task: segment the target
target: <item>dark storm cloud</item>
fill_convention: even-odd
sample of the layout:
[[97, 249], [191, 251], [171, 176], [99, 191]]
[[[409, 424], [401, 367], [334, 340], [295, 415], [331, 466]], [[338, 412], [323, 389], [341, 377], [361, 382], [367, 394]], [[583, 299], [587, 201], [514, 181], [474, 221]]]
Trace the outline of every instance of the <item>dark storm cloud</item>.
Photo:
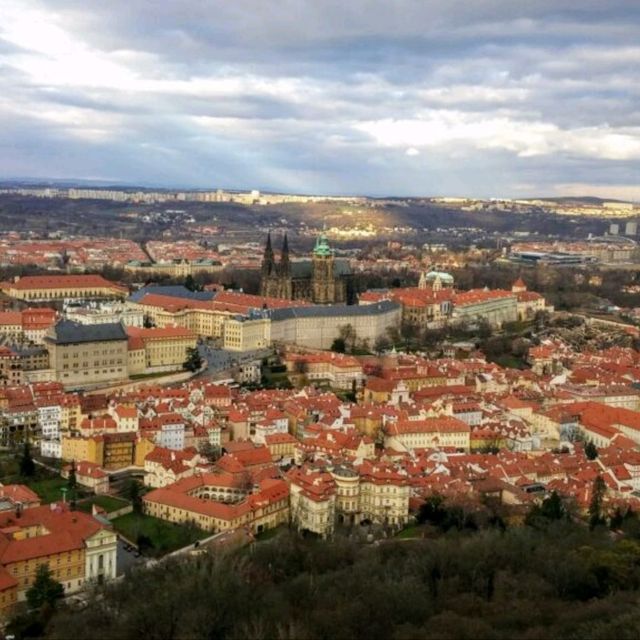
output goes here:
[[527, 195], [579, 188], [628, 192], [640, 167], [640, 50], [635, 27], [640, 21], [640, 5], [633, 0], [521, 3], [508, 0], [447, 1], [281, 0], [277, 3], [188, 0], [114, 0], [88, 3], [84, 0], [3, 0], [3, 20], [0, 24], [0, 72], [5, 90], [0, 98], [0, 170], [6, 175], [125, 178], [139, 182], [337, 192], [430, 194]]

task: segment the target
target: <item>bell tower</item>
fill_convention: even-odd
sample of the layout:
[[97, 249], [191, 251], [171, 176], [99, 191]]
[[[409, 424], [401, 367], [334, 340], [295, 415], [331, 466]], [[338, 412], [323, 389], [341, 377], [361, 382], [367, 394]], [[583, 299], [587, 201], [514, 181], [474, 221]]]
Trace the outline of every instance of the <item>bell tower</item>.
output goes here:
[[312, 258], [313, 262], [312, 295], [313, 302], [320, 304], [332, 303], [336, 301], [336, 283], [334, 273], [334, 257], [333, 252], [328, 243], [326, 236], [322, 233], [317, 239]]

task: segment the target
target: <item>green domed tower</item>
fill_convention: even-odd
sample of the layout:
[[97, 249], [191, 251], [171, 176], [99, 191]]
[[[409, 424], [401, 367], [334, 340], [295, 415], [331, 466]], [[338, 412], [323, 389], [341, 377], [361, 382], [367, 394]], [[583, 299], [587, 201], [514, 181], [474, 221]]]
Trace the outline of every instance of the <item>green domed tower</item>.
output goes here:
[[332, 303], [337, 302], [340, 297], [336, 295], [336, 279], [334, 273], [334, 254], [328, 243], [326, 236], [323, 232], [317, 239], [313, 254], [312, 298], [315, 303], [320, 304]]

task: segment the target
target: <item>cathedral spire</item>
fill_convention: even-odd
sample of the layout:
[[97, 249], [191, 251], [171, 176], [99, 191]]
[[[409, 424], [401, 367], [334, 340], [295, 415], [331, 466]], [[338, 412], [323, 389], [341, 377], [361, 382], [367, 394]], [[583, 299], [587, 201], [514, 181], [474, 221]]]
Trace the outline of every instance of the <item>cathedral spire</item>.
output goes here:
[[271, 238], [270, 232], [268, 232], [267, 240], [263, 256], [262, 267], [262, 273], [268, 275], [272, 273], [275, 269], [275, 264], [274, 255], [272, 247]]
[[288, 277], [290, 273], [290, 264], [289, 253], [288, 240], [286, 232], [285, 232], [282, 245], [280, 266], [281, 274]]

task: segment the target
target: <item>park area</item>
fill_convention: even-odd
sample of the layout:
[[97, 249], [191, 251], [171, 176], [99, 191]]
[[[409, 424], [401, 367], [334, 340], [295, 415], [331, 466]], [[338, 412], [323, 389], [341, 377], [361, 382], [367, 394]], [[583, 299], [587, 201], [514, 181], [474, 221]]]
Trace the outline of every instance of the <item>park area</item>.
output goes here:
[[123, 499], [107, 495], [97, 495], [78, 502], [77, 507], [78, 510], [88, 513], [92, 513], [92, 506], [95, 505], [103, 509], [108, 514], [119, 510], [129, 506], [130, 502]]
[[136, 544], [143, 554], [153, 556], [160, 556], [186, 546], [211, 535], [210, 533], [189, 525], [179, 525], [140, 513], [133, 512], [115, 519], [112, 522], [116, 530], [132, 543]]
[[45, 471], [39, 471], [34, 478], [26, 478], [23, 482], [32, 490], [39, 495], [43, 504], [47, 504], [63, 500], [63, 494], [62, 489], [65, 489], [68, 496], [68, 481], [60, 476], [55, 476]]

